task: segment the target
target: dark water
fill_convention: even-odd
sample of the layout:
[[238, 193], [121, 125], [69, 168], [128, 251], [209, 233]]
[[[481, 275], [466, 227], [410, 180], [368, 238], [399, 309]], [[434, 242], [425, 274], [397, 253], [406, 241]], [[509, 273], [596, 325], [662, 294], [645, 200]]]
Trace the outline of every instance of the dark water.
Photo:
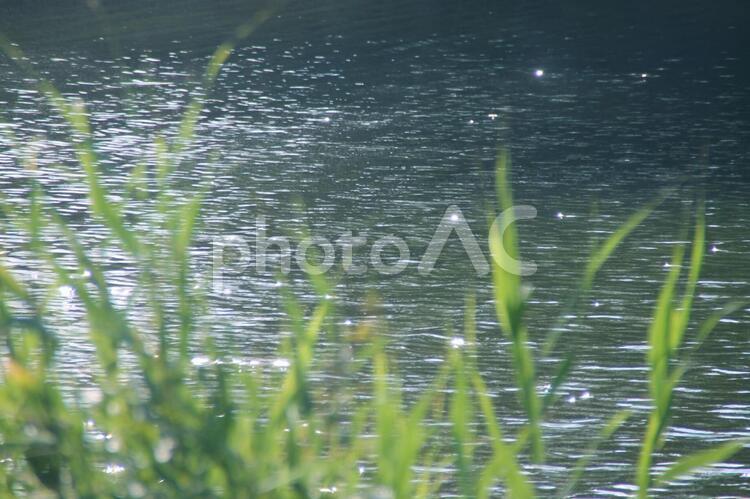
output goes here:
[[[369, 289], [379, 293], [404, 387], [416, 393], [426, 387], [455, 331], [460, 331], [465, 295], [477, 293], [481, 366], [509, 428], [519, 423], [507, 346], [493, 319], [488, 278], [477, 276], [456, 238], [452, 239], [430, 276], [419, 275], [416, 266], [447, 206], [458, 205], [482, 245], [486, 240], [486, 210], [494, 195], [491, 164], [500, 143], [511, 148], [516, 202], [536, 206], [539, 216], [519, 223], [523, 255], [539, 267], [527, 281], [533, 288], [529, 318], [532, 341], [539, 345], [570, 296], [592, 243], [613, 232], [627, 216], [669, 186], [678, 190], [619, 250], [597, 281], [592, 300], [565, 327], [561, 352], [576, 351], [577, 365], [545, 427], [551, 462], [534, 473], [542, 494], [561, 478], [608, 415], [621, 408], [637, 409], [639, 416], [615, 437], [585, 477], [582, 492], [586, 496], [628, 496], [648, 402], [644, 359], [648, 319], [674, 245], [682, 240], [694, 197], [705, 192], [709, 243], [695, 314], [700, 319], [732, 300], [750, 297], [750, 84], [748, 8], [740, 2], [699, 5], [696, 1], [604, 7], [589, 1], [574, 4], [418, 1], [405, 3], [325, 2], [287, 4], [236, 51], [222, 71], [199, 127], [199, 140], [190, 153], [194, 161], [177, 174], [182, 189], [204, 182], [210, 186], [201, 233], [203, 249], [212, 237], [233, 234], [255, 241], [257, 214], [266, 215], [270, 235], [282, 235], [301, 227], [332, 240], [348, 231], [372, 241], [390, 234], [406, 239], [412, 256], [407, 270], [397, 276], [340, 274], [335, 290], [341, 327], [353, 327], [363, 319], [362, 304]], [[258, 7], [252, 3], [192, 1], [187, 3], [7, 2], [0, 6], [0, 30], [24, 48], [39, 72], [54, 80], [66, 95], [86, 100], [110, 186], [122, 186], [130, 169], [142, 158], [153, 161], [153, 135], [171, 135], [211, 51]], [[660, 463], [713, 443], [750, 435], [750, 308], [722, 321], [677, 392], [674, 419]], [[25, 203], [29, 176], [37, 175], [48, 188], [57, 211], [77, 221], [81, 236], [95, 248], [103, 232], [85, 220], [86, 194], [70, 172], [53, 166], [70, 162], [61, 121], [46, 108], [30, 76], [0, 57], [0, 127], [14, 132], [22, 146], [0, 136], [0, 188], [10, 203]], [[235, 287], [211, 300], [211, 313], [202, 327], [241, 364], [261, 361], [283, 366], [273, 354], [284, 333], [276, 275], [247, 269], [227, 272]], [[750, 454], [746, 449], [727, 463], [673, 485], [664, 496], [750, 496]], [[61, 370], [82, 383], [89, 375], [78, 367], [93, 357], [79, 324], [81, 310], [65, 289], [59, 290], [65, 338], [60, 356]], [[36, 279], [13, 232], [0, 236], [4, 260]], [[123, 305], [134, 292], [129, 269], [114, 259], [109, 271]], [[21, 169], [17, 158], [34, 156], [38, 172]], [[292, 276], [300, 293], [311, 293], [297, 271]], [[542, 383], [550, 379], [551, 361], [540, 364]], [[197, 254], [201, 271], [209, 268], [206, 252]]]

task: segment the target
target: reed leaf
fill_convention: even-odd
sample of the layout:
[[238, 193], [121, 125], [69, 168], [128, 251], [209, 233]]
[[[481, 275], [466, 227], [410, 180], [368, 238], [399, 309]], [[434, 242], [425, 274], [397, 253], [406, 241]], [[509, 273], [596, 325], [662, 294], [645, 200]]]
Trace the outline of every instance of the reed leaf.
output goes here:
[[[489, 236], [489, 242], [492, 264], [494, 301], [497, 318], [505, 335], [512, 340], [512, 356], [516, 382], [519, 388], [522, 403], [527, 415], [533, 459], [537, 462], [544, 461], [544, 446], [541, 429], [541, 404], [537, 395], [534, 362], [528, 340], [527, 330], [523, 323], [523, 316], [525, 305], [521, 287], [517, 233], [514, 224], [506, 224], [504, 232], [499, 234], [498, 224], [493, 223]], [[498, 201], [504, 217], [514, 208], [508, 179], [510, 166], [510, 159], [507, 150], [501, 150], [496, 165]]]
[[655, 484], [660, 485], [665, 484], [695, 472], [702, 468], [708, 467], [725, 461], [730, 458], [748, 444], [747, 440], [727, 442], [717, 446], [690, 454], [681, 458], [664, 471], [655, 478]]

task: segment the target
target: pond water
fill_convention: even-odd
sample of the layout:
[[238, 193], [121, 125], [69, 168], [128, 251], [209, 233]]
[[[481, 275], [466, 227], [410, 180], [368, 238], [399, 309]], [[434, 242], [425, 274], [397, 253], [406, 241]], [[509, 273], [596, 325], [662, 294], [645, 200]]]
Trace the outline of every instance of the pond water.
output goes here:
[[[593, 243], [613, 232], [630, 214], [671, 186], [676, 192], [622, 245], [596, 282], [591, 301], [566, 323], [559, 352], [539, 365], [542, 384], [550, 379], [552, 361], [573, 350], [577, 365], [544, 426], [551, 461], [534, 475], [542, 494], [558, 481], [606, 418], [620, 408], [636, 408], [638, 417], [613, 439], [583, 480], [585, 496], [628, 496], [647, 405], [646, 327], [673, 248], [683, 240], [695, 197], [706, 194], [708, 249], [694, 315], [700, 320], [732, 300], [750, 297], [750, 81], [747, 7], [698, 5], [603, 7], [594, 2], [552, 6], [539, 2], [369, 2], [289, 2], [236, 50], [224, 67], [208, 100], [188, 166], [177, 173], [180, 189], [209, 184], [200, 239], [204, 248], [214, 237], [241, 236], [252, 250], [263, 214], [269, 238], [304, 228], [333, 242], [345, 232], [367, 238], [354, 260], [365, 265], [373, 242], [389, 234], [404, 239], [412, 255], [403, 273], [338, 273], [336, 280], [337, 319], [344, 328], [362, 321], [367, 293], [376, 291], [388, 324], [390, 344], [404, 388], [417, 393], [428, 385], [456, 331], [461, 331], [466, 294], [477, 295], [480, 365], [508, 428], [520, 424], [507, 345], [493, 318], [489, 277], [478, 276], [457, 237], [452, 237], [429, 276], [416, 268], [447, 208], [457, 206], [486, 252], [487, 210], [494, 197], [493, 161], [500, 144], [511, 149], [515, 202], [536, 207], [537, 217], [519, 222], [523, 258], [536, 263], [528, 319], [533, 344], [540, 345], [570, 297]], [[53, 80], [67, 96], [78, 96], [87, 103], [109, 185], [122, 186], [136, 161], [153, 159], [153, 135], [174, 133], [182, 110], [214, 48], [258, 7], [240, 2], [194, 0], [178, 6], [172, 2], [128, 2], [127, 7], [102, 3], [42, 2], [0, 6], [0, 31], [22, 46], [38, 71]], [[722, 321], [677, 391], [673, 424], [658, 463], [719, 441], [750, 435], [750, 308]], [[30, 172], [19, 167], [17, 157], [33, 155], [56, 210], [74, 220], [82, 238], [94, 247], [102, 237], [98, 226], [87, 223], [85, 191], [53, 165], [71, 162], [61, 120], [52, 114], [34, 88], [34, 78], [3, 57], [0, 61], [0, 127], [14, 132], [22, 146], [0, 137], [0, 189], [10, 202], [25, 203]], [[270, 258], [266, 273], [251, 266], [224, 269], [231, 286], [212, 298], [204, 330], [239, 361], [272, 360], [284, 331], [277, 280], [278, 259]], [[727, 463], [673, 485], [670, 495], [750, 496], [750, 452], [746, 449]], [[59, 368], [83, 383], [89, 375], [78, 366], [91, 360], [91, 348], [80, 334], [80, 309], [63, 291], [58, 299], [66, 310]], [[25, 269], [24, 252], [11, 233], [0, 235], [0, 249], [11, 266]], [[118, 296], [124, 301], [133, 291], [128, 267], [113, 262], [109, 269]], [[313, 299], [300, 272], [291, 272], [297, 290]], [[200, 251], [198, 264], [205, 272], [210, 256]]]

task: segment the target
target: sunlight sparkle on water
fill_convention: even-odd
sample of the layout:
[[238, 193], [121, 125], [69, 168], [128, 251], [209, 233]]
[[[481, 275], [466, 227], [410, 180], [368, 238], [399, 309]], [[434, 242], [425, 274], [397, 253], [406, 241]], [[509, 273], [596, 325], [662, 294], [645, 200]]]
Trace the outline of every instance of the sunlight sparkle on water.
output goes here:
[[191, 361], [192, 365], [196, 366], [197, 367], [204, 367], [210, 365], [212, 362], [210, 358], [206, 356], [199, 355], [192, 358]]
[[450, 343], [452, 348], [460, 348], [464, 346], [465, 345], [465, 341], [463, 338], [459, 337], [455, 337], [451, 338]]
[[290, 364], [289, 360], [281, 358], [280, 358], [273, 360], [271, 363], [272, 366], [279, 369], [284, 369], [288, 368]]
[[537, 69], [534, 71], [534, 75], [538, 78], [544, 76], [544, 70], [542, 69]]

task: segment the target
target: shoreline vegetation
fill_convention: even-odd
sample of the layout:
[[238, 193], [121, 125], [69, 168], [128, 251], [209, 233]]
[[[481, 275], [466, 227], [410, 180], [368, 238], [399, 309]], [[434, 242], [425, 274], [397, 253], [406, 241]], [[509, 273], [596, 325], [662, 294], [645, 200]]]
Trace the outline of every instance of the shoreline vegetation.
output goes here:
[[[189, 250], [199, 224], [202, 188], [190, 200], [171, 194], [170, 177], [193, 138], [206, 95], [197, 95], [187, 104], [176, 139], [155, 138], [156, 163], [133, 168], [126, 192], [116, 194], [105, 188], [84, 103], [66, 98], [49, 82], [35, 77], [50, 105], [69, 124], [69, 140], [85, 178], [92, 218], [107, 228], [109, 239], [132, 263], [143, 299], [137, 322], [115, 302], [102, 263], [94, 260], [65, 220], [45, 203], [44, 189], [32, 179], [28, 206], [2, 204], [2, 223], [26, 234], [29, 254], [54, 277], [53, 287], [68, 286], [85, 312], [89, 338], [98, 358], [88, 396], [66, 392], [54, 368], [58, 337], [48, 321], [48, 290], [20, 279], [0, 261], [0, 340], [4, 352], [0, 376], [0, 492], [38, 497], [319, 497], [433, 497], [446, 490], [463, 497], [489, 497], [501, 491], [511, 498], [533, 497], [537, 491], [526, 466], [543, 463], [548, 453], [542, 428], [575, 361], [572, 353], [559, 363], [547, 391], [541, 391], [537, 364], [558, 346], [560, 328], [553, 328], [539, 352], [531, 349], [525, 321], [526, 299], [519, 273], [512, 270], [519, 256], [516, 228], [489, 233], [497, 332], [509, 340], [516, 385], [525, 423], [512, 435], [498, 421], [504, 407], [497, 407], [476, 364], [476, 331], [473, 296], [467, 296], [462, 343], [449, 347], [430, 389], [411, 400], [397, 382], [390, 365], [379, 319], [366, 320], [346, 336], [329, 320], [337, 304], [323, 275], [309, 276], [319, 300], [312, 308], [303, 307], [287, 287], [280, 287], [291, 335], [279, 352], [289, 363], [282, 372], [253, 369], [237, 372], [226, 365], [218, 348], [206, 337], [202, 353], [207, 362], [193, 363], [191, 348], [205, 299], [190, 271]], [[747, 305], [733, 302], [692, 328], [691, 313], [704, 255], [706, 226], [701, 201], [696, 204], [691, 246], [677, 245], [648, 330], [648, 388], [651, 405], [631, 483], [639, 498], [695, 470], [726, 460], [748, 443], [735, 440], [691, 454], [655, 470], [654, 463], [668, 428], [675, 389], [697, 351], [721, 318]], [[622, 241], [650, 215], [660, 199], [636, 212], [593, 250], [566, 312], [574, 313], [590, 291], [597, 274]], [[370, 372], [372, 381], [331, 394], [318, 380], [327, 366], [316, 354], [316, 343], [325, 335], [350, 346], [353, 353], [345, 375], [356, 380], [358, 373]], [[599, 449], [630, 417], [630, 411], [613, 412], [553, 494], [564, 498], [577, 491], [578, 482]], [[236, 41], [219, 46], [207, 67], [202, 87], [207, 94], [237, 41], [247, 37], [267, 13], [237, 31]], [[512, 208], [509, 154], [501, 149], [496, 166], [497, 213]], [[136, 233], [126, 202], [152, 201], [158, 213], [151, 231]], [[0, 39], [4, 52], [33, 76], [33, 70], [18, 47]], [[68, 257], [49, 250], [49, 236], [66, 241]], [[440, 439], [435, 426], [424, 422], [440, 422]], [[376, 299], [365, 306], [377, 310]]]

